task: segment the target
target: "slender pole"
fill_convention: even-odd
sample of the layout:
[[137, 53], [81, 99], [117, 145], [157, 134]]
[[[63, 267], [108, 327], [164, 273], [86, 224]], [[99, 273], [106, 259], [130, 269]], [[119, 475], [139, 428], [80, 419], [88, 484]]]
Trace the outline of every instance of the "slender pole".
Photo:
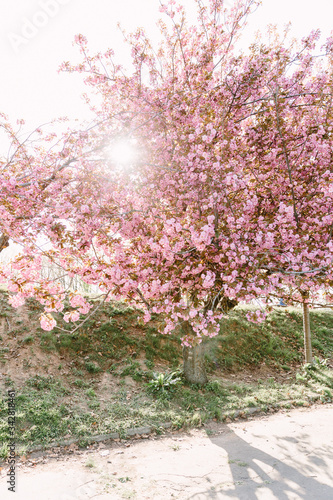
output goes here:
[[311, 340], [310, 321], [309, 308], [308, 303], [305, 299], [303, 302], [303, 320], [304, 338], [305, 363], [312, 363], [313, 360], [312, 355], [312, 344]]

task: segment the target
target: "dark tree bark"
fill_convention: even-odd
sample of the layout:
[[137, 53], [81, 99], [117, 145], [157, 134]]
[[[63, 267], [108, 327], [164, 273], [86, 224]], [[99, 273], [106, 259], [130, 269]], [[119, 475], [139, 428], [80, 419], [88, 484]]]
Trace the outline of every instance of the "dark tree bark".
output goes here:
[[305, 363], [311, 363], [313, 362], [312, 351], [312, 342], [311, 338], [310, 321], [309, 308], [308, 304], [305, 300], [303, 303], [303, 319], [304, 341]]
[[9, 237], [5, 234], [1, 234], [0, 237], [0, 252], [5, 249], [5, 248], [9, 246]]
[[190, 348], [185, 346], [183, 349], [183, 363], [184, 375], [186, 380], [191, 383], [203, 385], [207, 383], [208, 380], [205, 368], [204, 345], [201, 343]]
[[[205, 368], [204, 344], [203, 343], [195, 345], [192, 347], [183, 346], [183, 369], [185, 378], [188, 382], [202, 385], [206, 384], [208, 380]], [[186, 335], [192, 334], [190, 335], [195, 338], [195, 334], [191, 326], [188, 322], [185, 322], [183, 330]]]

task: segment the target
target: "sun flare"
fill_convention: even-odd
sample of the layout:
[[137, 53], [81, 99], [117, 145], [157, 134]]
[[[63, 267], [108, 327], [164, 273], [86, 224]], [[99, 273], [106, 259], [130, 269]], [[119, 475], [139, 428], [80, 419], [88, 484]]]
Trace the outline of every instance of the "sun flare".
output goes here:
[[121, 139], [111, 145], [108, 149], [108, 157], [116, 166], [125, 167], [130, 166], [138, 157], [138, 151], [136, 145], [136, 141], [132, 139], [133, 140], [125, 139]]

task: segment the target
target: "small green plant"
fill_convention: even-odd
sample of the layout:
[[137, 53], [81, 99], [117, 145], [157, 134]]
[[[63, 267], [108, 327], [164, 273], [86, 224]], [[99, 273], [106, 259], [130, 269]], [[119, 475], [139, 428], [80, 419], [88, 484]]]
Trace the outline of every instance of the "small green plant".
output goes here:
[[121, 377], [127, 376], [131, 376], [133, 380], [140, 381], [144, 377], [144, 373], [140, 368], [140, 367], [139, 363], [135, 361], [129, 360], [129, 365], [126, 366], [120, 373]]
[[34, 340], [34, 336], [30, 334], [31, 335], [26, 336], [22, 341], [23, 344], [31, 344]]
[[41, 334], [40, 344], [44, 351], [52, 351], [56, 350], [56, 338], [54, 334], [50, 332], [45, 332]]
[[95, 363], [90, 361], [86, 361], [85, 363], [85, 367], [88, 372], [91, 373], [97, 373], [101, 371], [101, 368]]
[[47, 377], [42, 376], [38, 375], [34, 375], [36, 376], [30, 378], [26, 381], [27, 386], [36, 388], [37, 390], [41, 390], [50, 389], [54, 385], [54, 381], [52, 377], [51, 376]]
[[196, 412], [192, 415], [191, 420], [191, 425], [193, 425], [195, 427], [200, 427], [202, 424], [202, 415], [198, 412]]
[[83, 381], [85, 380], [79, 379], [77, 379], [74, 381], [74, 385], [80, 388], [88, 388], [90, 387], [90, 383]]
[[85, 464], [86, 467], [90, 468], [94, 468], [96, 465], [92, 457], [89, 457]]
[[154, 372], [153, 377], [147, 384], [148, 389], [153, 393], [160, 394], [172, 391], [175, 387], [181, 384], [182, 382], [179, 371], [168, 373], [158, 373]]
[[14, 386], [14, 383], [10, 376], [5, 376], [4, 378], [4, 382], [6, 387], [9, 386]]
[[88, 405], [89, 408], [93, 410], [96, 410], [100, 408], [100, 402], [96, 401], [91, 401]]
[[316, 371], [318, 368], [317, 364], [314, 362], [312, 363], [306, 363], [303, 367], [305, 373], [311, 373], [312, 371]]
[[296, 373], [296, 382], [304, 384], [308, 383], [307, 382], [307, 376], [305, 375], [299, 374], [301, 373]]
[[9, 450], [8, 443], [5, 442], [1, 445], [0, 450], [0, 459], [6, 460], [8, 456], [9, 452]]
[[320, 397], [321, 401], [324, 402], [332, 402], [332, 397], [333, 399], [332, 393], [329, 389], [325, 388], [324, 388]]
[[81, 438], [78, 442], [78, 446], [81, 448], [87, 448], [87, 447], [89, 443], [87, 439], [85, 438]]
[[327, 359], [320, 359], [319, 357], [315, 356], [314, 355], [313, 364], [320, 368], [326, 368], [327, 366]]
[[146, 358], [145, 363], [147, 368], [151, 370], [152, 369], [154, 368], [154, 362], [150, 360], [148, 360]]
[[223, 396], [228, 394], [228, 391], [224, 388], [221, 385], [218, 380], [212, 380], [207, 383], [205, 387], [205, 390], [209, 391], [217, 395]]
[[75, 367], [73, 367], [72, 370], [73, 375], [81, 377], [84, 377], [85, 373], [83, 370], [78, 369]]
[[27, 454], [28, 450], [28, 446], [26, 445], [23, 445], [19, 446], [17, 454], [21, 457]]
[[269, 386], [270, 387], [275, 388], [276, 386], [275, 380], [274, 377], [268, 377], [267, 379], [267, 383]]
[[235, 464], [241, 467], [247, 467], [249, 464], [240, 460], [236, 459], [229, 459], [228, 462], [230, 464]]
[[90, 388], [86, 391], [86, 395], [90, 398], [92, 398], [96, 397], [96, 395], [95, 391], [91, 388]]

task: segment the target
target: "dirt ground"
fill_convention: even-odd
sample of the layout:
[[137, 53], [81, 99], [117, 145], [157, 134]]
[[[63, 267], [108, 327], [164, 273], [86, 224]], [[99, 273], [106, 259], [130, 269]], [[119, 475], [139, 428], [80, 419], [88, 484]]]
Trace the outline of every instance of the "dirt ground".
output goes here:
[[226, 424], [212, 422], [201, 429], [173, 433], [163, 436], [146, 436], [141, 439], [130, 441], [115, 441], [96, 444], [85, 450], [78, 450], [75, 444], [64, 450], [56, 449], [23, 457], [16, 467], [16, 494], [7, 490], [7, 466], [0, 470], [0, 500], [14, 499], [19, 500], [111, 500], [126, 499], [151, 500], [177, 499], [184, 500], [225, 499], [260, 500], [333, 500], [333, 404], [328, 404], [286, 411], [245, 421]]

